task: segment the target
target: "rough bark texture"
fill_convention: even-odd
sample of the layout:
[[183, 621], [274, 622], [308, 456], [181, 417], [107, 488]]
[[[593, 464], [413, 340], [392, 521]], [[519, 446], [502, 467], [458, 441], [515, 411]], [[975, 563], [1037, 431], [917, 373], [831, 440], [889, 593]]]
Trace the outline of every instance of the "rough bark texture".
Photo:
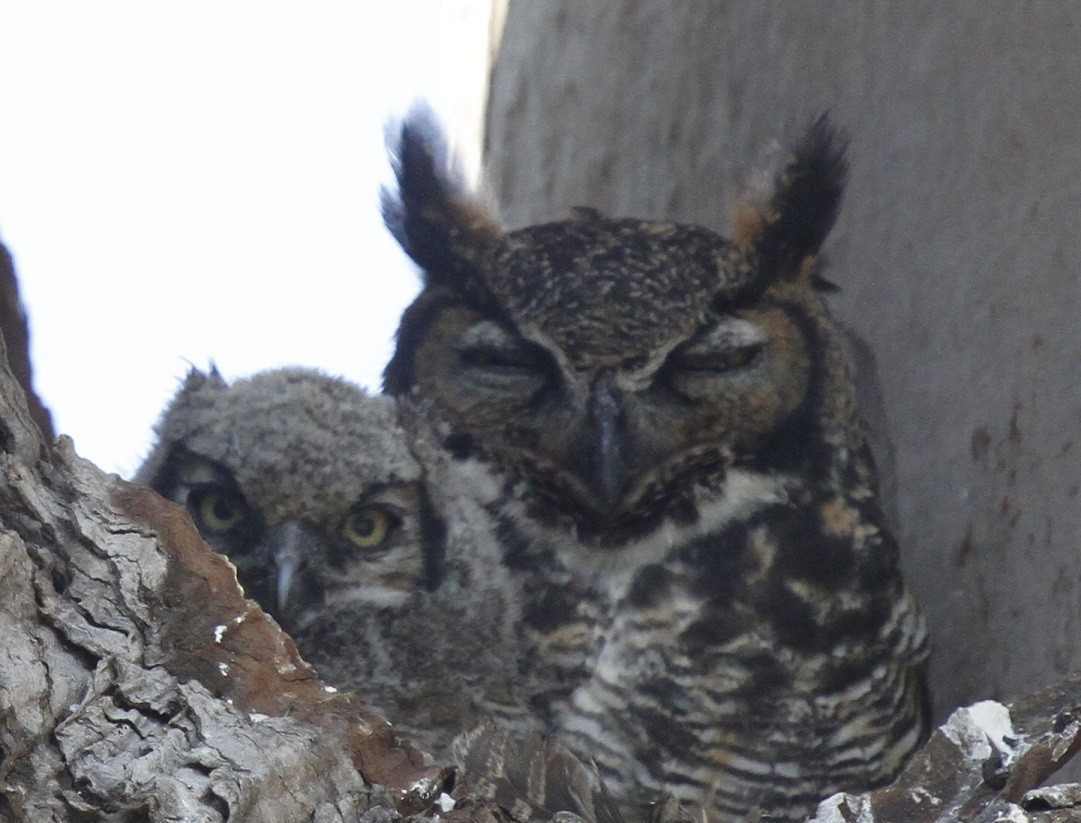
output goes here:
[[986, 700], [955, 711], [892, 785], [869, 794], [856, 795], [838, 794], [823, 803], [810, 823], [1046, 823], [1063, 823], [1081, 820], [1081, 787], [1074, 783], [1040, 790], [1039, 786], [1081, 748], [1081, 678], [1071, 678], [1007, 706]]
[[393, 810], [407, 813], [428, 808], [443, 789], [449, 770], [427, 763], [421, 753], [398, 742], [385, 722], [365, 709], [356, 698], [329, 690], [300, 658], [291, 640], [239, 591], [233, 568], [204, 545], [185, 511], [149, 491], [104, 474], [76, 455], [65, 437], [49, 452], [31, 419], [0, 342], [0, 819], [35, 821], [99, 820], [266, 821], [389, 819]]
[[9, 354], [9, 368], [25, 394], [28, 408], [45, 441], [50, 444], [55, 437], [51, 415], [33, 389], [33, 379], [29, 348], [30, 330], [25, 310], [21, 301], [12, 256], [7, 248], [0, 242], [0, 333]]
[[881, 416], [896, 456], [898, 530], [909, 578], [928, 614], [935, 644], [932, 677], [939, 719], [957, 706], [984, 697], [1009, 698], [1081, 666], [1077, 546], [1081, 543], [1081, 397], [1074, 374], [1081, 355], [1077, 319], [1081, 311], [1081, 94], [1080, 8], [1076, 4], [993, 2], [790, 2], [668, 3], [646, 0], [599, 3], [513, 1], [493, 78], [487, 141], [491, 183], [510, 226], [561, 216], [574, 204], [592, 205], [614, 214], [694, 222], [725, 229], [740, 185], [751, 177], [775, 139], [789, 143], [823, 109], [850, 135], [850, 185], [837, 227], [826, 246], [830, 277], [844, 289], [832, 302], [837, 316], [862, 336], [876, 360], [883, 393]]

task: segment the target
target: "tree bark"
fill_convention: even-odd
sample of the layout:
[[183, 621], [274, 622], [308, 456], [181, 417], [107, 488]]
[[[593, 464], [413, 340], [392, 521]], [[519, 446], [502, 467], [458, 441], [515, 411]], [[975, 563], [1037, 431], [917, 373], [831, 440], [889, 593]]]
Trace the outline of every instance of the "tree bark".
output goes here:
[[1080, 361], [1081, 179], [1080, 6], [1054, 3], [853, 2], [849, 0], [729, 2], [512, 0], [492, 79], [487, 138], [489, 180], [509, 226], [562, 217], [574, 205], [594, 206], [613, 215], [692, 222], [726, 231], [741, 187], [763, 168], [772, 146], [789, 146], [823, 110], [849, 135], [850, 181], [837, 226], [826, 244], [827, 276], [843, 290], [830, 300], [838, 318], [861, 334], [878, 365], [883, 398], [866, 406], [892, 441], [896, 461], [898, 537], [909, 582], [926, 612], [934, 646], [930, 677], [939, 720], [957, 706], [987, 697], [1005, 700], [1081, 668], [1077, 549], [1081, 539], [1081, 395], [1076, 386], [1076, 364]]
[[12, 255], [8, 249], [0, 242], [0, 334], [8, 352], [8, 364], [13, 376], [23, 390], [30, 415], [41, 432], [45, 442], [51, 443], [55, 436], [51, 415], [34, 390], [32, 369], [29, 351], [30, 330], [26, 313], [21, 300]]
[[1064, 823], [1081, 821], [1081, 786], [1075, 784], [1038, 788], [1081, 748], [1081, 678], [1070, 678], [1006, 706], [993, 701], [983, 701], [958, 710], [939, 728], [891, 786], [862, 795], [839, 794], [824, 802], [809, 823], [1030, 823]]
[[396, 739], [387, 723], [363, 707], [356, 697], [327, 688], [299, 655], [291, 639], [240, 593], [232, 566], [205, 546], [184, 510], [79, 458], [66, 436], [48, 450], [0, 350], [0, 672], [0, 819], [29, 821], [70, 820], [270, 821], [387, 819], [429, 808], [445, 787], [450, 771]]

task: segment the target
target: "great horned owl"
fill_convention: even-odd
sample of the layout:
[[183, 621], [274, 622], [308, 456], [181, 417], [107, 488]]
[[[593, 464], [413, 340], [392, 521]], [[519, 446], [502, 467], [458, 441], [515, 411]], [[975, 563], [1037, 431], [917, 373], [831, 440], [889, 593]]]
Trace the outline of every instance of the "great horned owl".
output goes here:
[[506, 565], [524, 596], [522, 626], [529, 666], [523, 687], [533, 708], [578, 751], [594, 758], [626, 802], [640, 791], [663, 790], [710, 809], [711, 819], [736, 821], [754, 810], [776, 818], [797, 819], [834, 790], [880, 785], [895, 775], [926, 733], [926, 629], [900, 575], [897, 545], [883, 524], [874, 475], [837, 329], [824, 308], [816, 256], [838, 213], [846, 170], [843, 147], [824, 118], [815, 123], [784, 164], [764, 202], [743, 208], [732, 240], [700, 226], [611, 218], [580, 208], [568, 219], [506, 232], [462, 191], [448, 165], [442, 139], [428, 114], [405, 119], [396, 148], [397, 192], [384, 195], [386, 223], [424, 274], [424, 290], [404, 314], [384, 385], [391, 395], [425, 397], [448, 429], [445, 441], [463, 486], [473, 483], [496, 523]]
[[423, 414], [388, 397], [373, 397], [345, 381], [312, 370], [291, 368], [265, 372], [229, 385], [217, 374], [192, 371], [157, 425], [158, 441], [135, 478], [187, 508], [209, 545], [230, 558], [247, 593], [278, 619], [326, 682], [358, 693], [410, 740], [428, 751], [446, 754], [453, 736], [494, 715], [508, 722], [524, 717], [515, 694], [517, 598], [511, 597], [492, 537], [485, 538], [486, 519], [476, 506], [442, 482], [444, 454], [428, 434]]

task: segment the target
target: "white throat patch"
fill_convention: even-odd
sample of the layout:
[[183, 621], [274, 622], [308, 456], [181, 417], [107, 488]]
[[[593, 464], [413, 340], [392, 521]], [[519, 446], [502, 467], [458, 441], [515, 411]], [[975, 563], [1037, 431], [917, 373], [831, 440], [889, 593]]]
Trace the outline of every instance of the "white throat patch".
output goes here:
[[720, 531], [727, 523], [744, 521], [765, 506], [787, 503], [794, 478], [784, 475], [772, 475], [738, 469], [729, 469], [720, 492], [699, 488], [697, 506], [698, 516], [693, 523], [677, 523], [668, 518], [646, 535], [618, 547], [592, 548], [578, 542], [573, 530], [545, 525], [529, 515], [524, 504], [518, 499], [498, 501], [501, 483], [488, 466], [476, 460], [462, 461], [463, 480], [467, 480], [472, 491], [510, 517], [521, 535], [537, 546], [538, 552], [550, 547], [564, 566], [575, 571], [577, 575], [618, 600], [642, 567], [663, 561], [675, 550], [700, 537]]

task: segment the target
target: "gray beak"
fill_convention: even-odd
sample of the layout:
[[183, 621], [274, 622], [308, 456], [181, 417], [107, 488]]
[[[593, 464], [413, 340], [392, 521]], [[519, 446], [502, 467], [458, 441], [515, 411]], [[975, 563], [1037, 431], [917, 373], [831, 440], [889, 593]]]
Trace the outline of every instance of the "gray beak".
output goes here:
[[593, 469], [596, 486], [602, 501], [609, 510], [614, 509], [620, 498], [625, 478], [625, 472], [623, 423], [624, 413], [620, 392], [613, 386], [611, 375], [601, 375], [593, 387], [590, 399], [589, 413], [595, 437], [593, 460]]
[[274, 594], [276, 610], [279, 614], [284, 614], [297, 579], [297, 573], [302, 563], [305, 540], [302, 527], [296, 522], [287, 522], [280, 525], [270, 537], [268, 547], [274, 570]]

